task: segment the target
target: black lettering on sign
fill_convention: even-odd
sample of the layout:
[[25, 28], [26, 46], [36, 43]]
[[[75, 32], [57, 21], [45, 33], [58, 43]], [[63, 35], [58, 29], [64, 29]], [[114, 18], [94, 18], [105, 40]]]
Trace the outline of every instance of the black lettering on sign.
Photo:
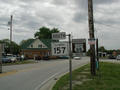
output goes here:
[[54, 48], [54, 54], [64, 54], [65, 52], [66, 47], [58, 47]]

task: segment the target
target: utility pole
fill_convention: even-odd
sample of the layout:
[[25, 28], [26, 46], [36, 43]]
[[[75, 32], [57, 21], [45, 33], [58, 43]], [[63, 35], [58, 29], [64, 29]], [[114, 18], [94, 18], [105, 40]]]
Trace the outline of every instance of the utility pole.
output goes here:
[[[89, 29], [89, 35], [90, 39], [94, 39], [94, 27], [93, 14], [93, 0], [88, 0], [88, 15]], [[96, 75], [96, 67], [95, 54], [95, 45], [93, 44], [91, 45], [90, 46], [90, 61], [91, 67], [90, 65], [91, 69], [91, 75], [94, 75], [92, 76]]]
[[10, 52], [12, 55], [12, 26], [13, 20], [13, 16], [11, 14], [10, 21]]

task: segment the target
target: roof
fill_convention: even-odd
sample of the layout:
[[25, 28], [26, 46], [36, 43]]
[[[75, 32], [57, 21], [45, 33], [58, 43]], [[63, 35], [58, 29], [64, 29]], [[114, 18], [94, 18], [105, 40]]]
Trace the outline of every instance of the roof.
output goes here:
[[44, 43], [48, 48], [51, 48], [51, 42], [54, 40], [48, 39], [40, 39], [40, 41]]
[[39, 39], [42, 43], [46, 45], [48, 48], [29, 48], [27, 47], [34, 42], [34, 41], [38, 39], [29, 39], [29, 40], [21, 45], [21, 49], [33, 50], [37, 50], [38, 49], [38, 50], [49, 49], [51, 48], [51, 42], [54, 40], [48, 39]]
[[27, 47], [36, 39], [30, 39], [28, 40], [21, 45], [21, 49], [27, 49]]

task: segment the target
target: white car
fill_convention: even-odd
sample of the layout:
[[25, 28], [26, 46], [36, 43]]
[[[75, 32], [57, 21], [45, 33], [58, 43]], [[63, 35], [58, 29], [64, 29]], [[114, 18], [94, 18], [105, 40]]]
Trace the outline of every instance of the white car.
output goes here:
[[16, 62], [17, 60], [17, 58], [12, 56], [7, 56], [7, 59], [8, 57], [11, 61], [12, 62]]
[[115, 58], [118, 60], [120, 60], [120, 55], [119, 55]]
[[80, 60], [82, 58], [80, 57], [74, 57], [75, 60]]
[[11, 57], [11, 61], [14, 62], [18, 61], [17, 60], [17, 58], [15, 57]]

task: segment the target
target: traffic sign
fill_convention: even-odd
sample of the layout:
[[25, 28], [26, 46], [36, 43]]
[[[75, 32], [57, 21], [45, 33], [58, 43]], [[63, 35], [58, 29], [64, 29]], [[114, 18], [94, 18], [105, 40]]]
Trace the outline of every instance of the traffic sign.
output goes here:
[[68, 43], [66, 42], [60, 42], [56, 43], [52, 43], [52, 55], [56, 56], [67, 55], [68, 55]]
[[56, 40], [65, 39], [66, 39], [66, 33], [64, 32], [61, 32], [57, 33], [52, 33], [52, 39]]
[[95, 39], [88, 39], [88, 44], [93, 45], [95, 45]]
[[72, 39], [72, 52], [75, 54], [73, 55], [80, 53], [78, 54], [82, 54], [86, 52], [86, 39]]

